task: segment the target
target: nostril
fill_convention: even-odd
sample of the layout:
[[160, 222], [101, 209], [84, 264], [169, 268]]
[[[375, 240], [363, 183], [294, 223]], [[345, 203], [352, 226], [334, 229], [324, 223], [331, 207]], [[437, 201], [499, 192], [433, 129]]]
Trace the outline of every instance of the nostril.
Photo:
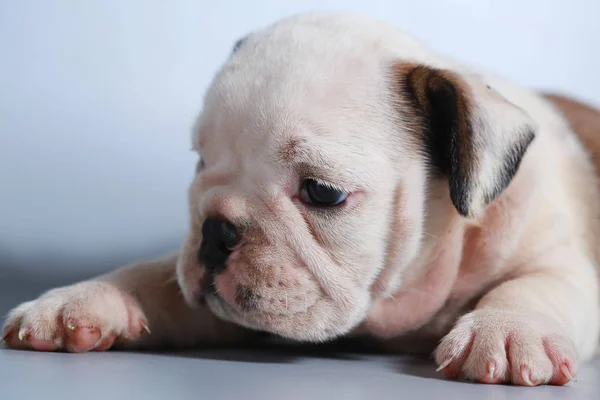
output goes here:
[[198, 260], [210, 274], [218, 274], [226, 268], [226, 263], [229, 253], [228, 249], [224, 251], [211, 245], [204, 239], [198, 252]]
[[220, 246], [230, 249], [234, 247], [238, 244], [240, 237], [234, 225], [227, 221], [212, 217], [206, 219], [203, 225], [202, 230], [204, 240], [209, 241], [214, 244]]
[[221, 235], [222, 241], [226, 248], [231, 249], [235, 247], [239, 242], [239, 237], [238, 233], [236, 229], [232, 224], [227, 222], [223, 222], [221, 226]]
[[238, 244], [240, 237], [234, 225], [226, 221], [212, 217], [205, 220], [202, 227], [202, 231], [203, 239], [198, 254], [198, 259], [210, 273], [215, 274], [225, 269], [227, 259], [231, 253], [231, 250]]

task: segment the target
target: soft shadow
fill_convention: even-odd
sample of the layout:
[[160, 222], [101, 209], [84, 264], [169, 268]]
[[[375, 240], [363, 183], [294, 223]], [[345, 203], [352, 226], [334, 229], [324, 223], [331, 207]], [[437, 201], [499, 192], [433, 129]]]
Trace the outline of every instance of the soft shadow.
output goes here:
[[159, 351], [135, 351], [140, 354], [151, 354], [159, 356], [239, 362], [254, 363], [294, 363], [301, 359], [324, 359], [350, 361], [360, 361], [366, 356], [375, 354], [368, 348], [350, 340], [340, 340], [322, 344], [301, 344], [274, 339], [266, 339], [259, 342], [236, 345], [219, 346], [211, 345], [210, 347], [185, 349], [167, 349]]
[[402, 361], [395, 365], [395, 369], [405, 375], [427, 379], [446, 380], [442, 372], [436, 372], [436, 365], [432, 359], [424, 356], [421, 357], [417, 356], [403, 356]]

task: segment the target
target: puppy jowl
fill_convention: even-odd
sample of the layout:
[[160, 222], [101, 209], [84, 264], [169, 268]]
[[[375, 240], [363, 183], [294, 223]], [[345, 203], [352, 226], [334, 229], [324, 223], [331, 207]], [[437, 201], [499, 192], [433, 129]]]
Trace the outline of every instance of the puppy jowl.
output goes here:
[[51, 291], [12, 310], [5, 323], [3, 336], [10, 347], [78, 352], [113, 348], [151, 348], [253, 340], [267, 333], [299, 341], [322, 342], [344, 337], [374, 341], [391, 351], [407, 351], [433, 355], [441, 373], [450, 378], [531, 386], [546, 384], [564, 385], [576, 378], [580, 363], [591, 359], [598, 344], [600, 308], [598, 294], [598, 200], [593, 153], [600, 151], [600, 113], [571, 99], [544, 95], [446, 58], [401, 31], [382, 22], [348, 14], [312, 13], [296, 15], [250, 33], [237, 43], [208, 88], [191, 140], [200, 160], [188, 191], [190, 230], [179, 251], [158, 260], [135, 263], [89, 281]]

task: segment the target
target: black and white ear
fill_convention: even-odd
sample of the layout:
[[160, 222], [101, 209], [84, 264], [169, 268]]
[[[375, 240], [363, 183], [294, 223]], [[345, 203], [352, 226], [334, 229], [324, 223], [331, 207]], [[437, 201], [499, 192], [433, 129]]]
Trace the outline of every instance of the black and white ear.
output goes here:
[[451, 199], [458, 212], [464, 217], [473, 217], [505, 190], [518, 170], [522, 158], [535, 135], [535, 127], [531, 118], [522, 110], [487, 85], [478, 77], [464, 77], [450, 71], [417, 65], [402, 68], [403, 83], [401, 88], [418, 120], [424, 149], [435, 171], [448, 179]]

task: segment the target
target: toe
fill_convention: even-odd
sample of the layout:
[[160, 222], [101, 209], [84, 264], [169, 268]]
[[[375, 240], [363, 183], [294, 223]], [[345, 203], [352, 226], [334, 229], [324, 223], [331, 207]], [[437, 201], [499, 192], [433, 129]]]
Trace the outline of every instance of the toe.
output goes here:
[[91, 350], [96, 346], [100, 339], [101, 333], [99, 328], [91, 326], [80, 326], [74, 322], [70, 321], [67, 324], [66, 332], [68, 337], [66, 347], [69, 352], [83, 352]]
[[577, 372], [577, 357], [572, 343], [565, 339], [557, 336], [547, 337], [543, 341], [545, 351], [553, 366], [553, 374], [549, 384], [556, 385], [565, 385], [571, 381], [575, 381], [575, 376]]
[[572, 381], [574, 382], [576, 381], [574, 377], [573, 369], [569, 363], [562, 363], [559, 367], [555, 372], [550, 382], [551, 386], [552, 385], [562, 386], [567, 384]]
[[436, 371], [437, 372], [441, 371], [447, 379], [457, 379], [460, 371], [460, 365], [454, 363], [454, 359], [450, 358], [440, 363], [440, 364]]
[[110, 335], [102, 340], [99, 345], [92, 350], [97, 351], [105, 351], [111, 348], [115, 341], [116, 337], [115, 335]]
[[458, 379], [461, 375], [465, 361], [470, 354], [475, 338], [474, 332], [469, 332], [466, 336], [466, 341], [464, 336], [458, 338], [455, 336], [448, 336], [442, 340], [442, 344], [437, 348], [435, 356], [437, 361], [440, 366], [437, 370], [441, 370], [446, 378], [451, 379]]
[[520, 366], [517, 370], [517, 372], [513, 374], [513, 383], [517, 385], [524, 386], [536, 386], [539, 384], [534, 378], [530, 368], [526, 366]]
[[489, 384], [496, 384], [504, 382], [505, 368], [501, 365], [499, 365], [495, 360], [491, 360], [485, 363], [486, 367], [478, 380], [480, 383]]
[[57, 350], [58, 347], [55, 341], [51, 340], [49, 340], [39, 339], [34, 337], [30, 337], [28, 341], [29, 341], [29, 345], [35, 350], [40, 351], [53, 351]]
[[27, 339], [27, 336], [22, 333], [20, 338], [19, 335], [16, 331], [11, 331], [6, 334], [4, 338], [5, 343], [12, 349], [30, 349], [31, 347]]

